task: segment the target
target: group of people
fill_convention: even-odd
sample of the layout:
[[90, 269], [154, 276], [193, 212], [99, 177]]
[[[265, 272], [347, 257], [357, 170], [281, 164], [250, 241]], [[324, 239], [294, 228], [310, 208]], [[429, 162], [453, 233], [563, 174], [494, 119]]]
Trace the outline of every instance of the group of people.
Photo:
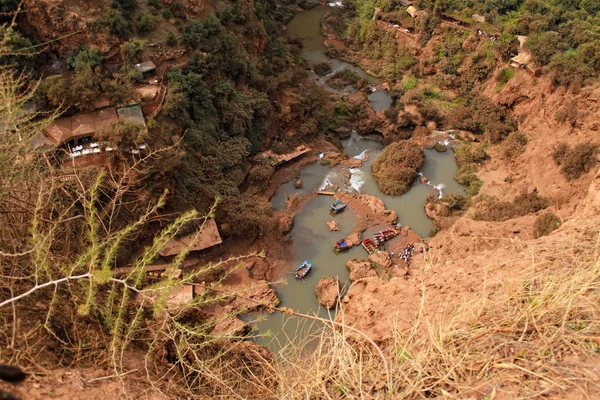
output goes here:
[[479, 29], [478, 28], [477, 33], [480, 36], [484, 36], [494, 41], [497, 39], [497, 36], [493, 34], [489, 33], [486, 31]]
[[411, 241], [411, 243], [407, 244], [403, 250], [401, 254], [401, 257], [406, 265], [408, 262], [408, 260], [411, 254], [414, 253], [414, 245]]

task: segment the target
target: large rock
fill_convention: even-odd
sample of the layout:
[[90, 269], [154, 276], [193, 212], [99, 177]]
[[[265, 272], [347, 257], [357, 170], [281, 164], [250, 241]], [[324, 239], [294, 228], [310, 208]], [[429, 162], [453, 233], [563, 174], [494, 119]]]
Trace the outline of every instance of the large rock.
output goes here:
[[265, 309], [270, 312], [272, 308], [280, 303], [275, 290], [271, 289], [267, 281], [260, 281], [255, 285], [247, 289], [244, 289], [240, 295], [235, 298], [231, 305], [237, 309], [245, 309], [248, 311], [255, 311]]
[[248, 260], [246, 267], [249, 275], [251, 279], [258, 280], [267, 280], [270, 272], [270, 264], [267, 258], [256, 257]]
[[375, 264], [381, 265], [382, 266], [386, 268], [390, 267], [392, 265], [392, 261], [390, 255], [387, 251], [380, 251], [376, 253], [374, 253], [369, 255], [369, 260]]
[[359, 230], [358, 232], [354, 232], [347, 237], [346, 239], [347, 243], [351, 246], [357, 246], [361, 244], [361, 238], [362, 234]]
[[375, 214], [383, 215], [384, 222], [388, 223], [392, 225], [396, 224], [398, 216], [394, 210], [387, 210], [383, 201], [383, 200], [378, 197], [364, 194], [361, 194], [358, 198], [359, 201], [366, 206]]
[[282, 234], [286, 234], [290, 232], [292, 230], [294, 223], [295, 214], [292, 212], [285, 212], [280, 215], [278, 222], [279, 224], [279, 228]]
[[337, 221], [333, 220], [329, 222], [327, 222], [327, 226], [330, 232], [331, 231], [339, 231], [340, 229], [339, 223]]
[[244, 336], [249, 333], [251, 329], [250, 325], [246, 323], [240, 319], [232, 316], [227, 317], [218, 321], [215, 325], [210, 335], [217, 336], [221, 336], [230, 337], [235, 336], [239, 337]]
[[336, 306], [341, 288], [340, 282], [337, 277], [325, 277], [320, 280], [315, 289], [316, 294], [318, 303], [323, 306], [330, 309]]
[[349, 279], [352, 281], [356, 281], [360, 279], [371, 277], [377, 277], [377, 274], [370, 261], [362, 260], [351, 260], [347, 262], [347, 268], [350, 273]]

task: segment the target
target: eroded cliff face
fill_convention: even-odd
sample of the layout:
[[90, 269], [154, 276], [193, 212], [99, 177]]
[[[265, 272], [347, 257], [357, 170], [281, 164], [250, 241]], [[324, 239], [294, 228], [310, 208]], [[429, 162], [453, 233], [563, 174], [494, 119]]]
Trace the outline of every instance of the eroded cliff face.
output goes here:
[[[19, 22], [24, 27], [26, 32], [33, 36], [38, 43], [42, 43], [60, 39], [50, 44], [50, 48], [54, 50], [75, 49], [82, 43], [90, 43], [93, 35], [89, 25], [91, 21], [102, 16], [103, 7], [108, 5], [109, 1], [82, 2], [63, 0], [30, 0], [24, 6], [25, 12], [21, 14]], [[109, 52], [112, 47], [118, 44], [118, 39], [99, 31], [95, 36], [94, 44], [104, 52]]]
[[[24, 12], [18, 17], [18, 23], [23, 31], [34, 38], [37, 43], [48, 43], [48, 48], [58, 54], [63, 54], [70, 50], [75, 50], [82, 44], [92, 45], [99, 48], [108, 59], [119, 55], [120, 45], [124, 40], [110, 33], [108, 27], [99, 25], [105, 17], [106, 9], [111, 6], [112, 0], [83, 1], [67, 0], [30, 0], [23, 5]], [[179, 60], [186, 52], [180, 47], [165, 46], [168, 30], [174, 31], [178, 29], [175, 18], [166, 19], [159, 13], [155, 18], [153, 32], [143, 37], [150, 45], [147, 51], [157, 65], [163, 60]], [[239, 5], [250, 19], [245, 25], [252, 26], [251, 31], [244, 32], [239, 38], [246, 41], [246, 49], [250, 55], [264, 51], [266, 33], [262, 22], [256, 18], [254, 4], [249, 0], [242, 0]], [[214, 1], [198, 0], [183, 0], [183, 12], [187, 19], [201, 19], [215, 10]], [[130, 18], [137, 19], [142, 12], [149, 12], [148, 6], [141, 1], [137, 9]], [[167, 10], [172, 7], [173, 0], [161, 0]], [[131, 38], [135, 37], [135, 30], [131, 31]]]

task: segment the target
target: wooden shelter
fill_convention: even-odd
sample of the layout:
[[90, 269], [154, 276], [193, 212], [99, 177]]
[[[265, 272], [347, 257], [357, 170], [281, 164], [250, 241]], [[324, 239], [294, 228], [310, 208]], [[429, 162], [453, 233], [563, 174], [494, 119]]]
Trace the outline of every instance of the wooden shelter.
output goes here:
[[108, 124], [118, 121], [118, 116], [115, 108], [109, 108], [88, 113], [78, 114], [70, 117], [60, 118], [53, 121], [44, 128], [44, 134], [57, 145], [63, 144], [69, 141], [80, 138], [93, 136], [98, 131]]
[[176, 238], [169, 241], [166, 245], [159, 253], [163, 257], [173, 256], [178, 254], [184, 250], [189, 248], [190, 251], [199, 251], [221, 244], [222, 242], [216, 223], [213, 219], [208, 219], [202, 228], [201, 231], [181, 238]]

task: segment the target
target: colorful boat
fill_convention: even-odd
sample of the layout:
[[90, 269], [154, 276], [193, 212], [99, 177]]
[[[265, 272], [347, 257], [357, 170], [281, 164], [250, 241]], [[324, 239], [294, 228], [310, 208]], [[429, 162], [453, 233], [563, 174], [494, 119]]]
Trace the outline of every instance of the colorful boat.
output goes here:
[[377, 246], [381, 245], [386, 241], [390, 239], [391, 239], [399, 234], [399, 229], [395, 228], [390, 228], [392, 229], [386, 229], [378, 232], [373, 235], [373, 240]]
[[339, 200], [340, 199], [334, 201], [331, 207], [331, 210], [335, 213], [341, 212], [346, 206], [346, 204]]
[[295, 279], [303, 279], [312, 269], [312, 263], [311, 263], [307, 260], [306, 260], [296, 267]]
[[336, 251], [340, 252], [348, 249], [352, 247], [346, 240], [347, 239], [342, 239], [336, 242], [335, 241], [334, 247]]
[[363, 239], [362, 245], [369, 254], [372, 254], [377, 251], [377, 246], [373, 241], [372, 239], [368, 238], [364, 240]]

